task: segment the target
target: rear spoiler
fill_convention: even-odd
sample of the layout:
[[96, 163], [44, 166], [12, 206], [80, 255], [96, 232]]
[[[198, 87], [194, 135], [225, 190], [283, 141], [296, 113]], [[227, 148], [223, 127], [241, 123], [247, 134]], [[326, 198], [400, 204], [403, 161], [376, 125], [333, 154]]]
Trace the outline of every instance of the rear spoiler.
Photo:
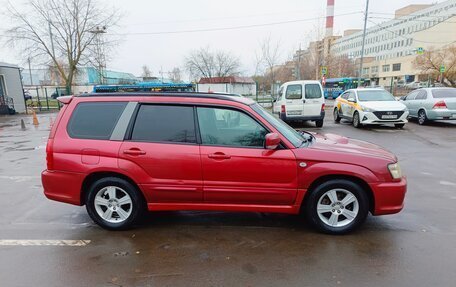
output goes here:
[[68, 95], [70, 96], [61, 96], [57, 98], [58, 101], [63, 104], [69, 104], [72, 100], [74, 96], [72, 95]]

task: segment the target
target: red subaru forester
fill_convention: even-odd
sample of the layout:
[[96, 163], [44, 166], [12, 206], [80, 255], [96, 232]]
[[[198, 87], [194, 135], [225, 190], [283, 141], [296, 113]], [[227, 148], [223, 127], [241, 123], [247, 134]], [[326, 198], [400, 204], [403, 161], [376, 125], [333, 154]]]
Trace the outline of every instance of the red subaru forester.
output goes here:
[[77, 205], [85, 205], [91, 218], [103, 228], [114, 230], [125, 229], [141, 217], [144, 211], [173, 210], [208, 210], [266, 212], [297, 214], [302, 213], [316, 227], [325, 233], [342, 234], [355, 229], [364, 221], [369, 211], [374, 215], [398, 213], [402, 208], [406, 189], [406, 181], [393, 154], [375, 145], [331, 134], [321, 135], [295, 131], [250, 99], [222, 94], [186, 93], [107, 93], [58, 98], [64, 105], [52, 127], [46, 149], [47, 168], [42, 174], [44, 193], [50, 199]]

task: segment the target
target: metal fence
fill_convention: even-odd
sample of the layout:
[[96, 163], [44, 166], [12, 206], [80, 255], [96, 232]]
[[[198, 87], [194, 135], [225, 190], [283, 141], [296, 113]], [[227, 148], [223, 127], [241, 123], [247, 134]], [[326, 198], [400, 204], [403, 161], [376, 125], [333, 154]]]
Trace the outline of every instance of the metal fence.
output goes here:
[[60, 110], [61, 105], [57, 99], [60, 96], [64, 95], [65, 87], [48, 87], [36, 86], [30, 87], [23, 87], [29, 93], [26, 93], [26, 105], [30, 110], [30, 108], [40, 112], [43, 111]]

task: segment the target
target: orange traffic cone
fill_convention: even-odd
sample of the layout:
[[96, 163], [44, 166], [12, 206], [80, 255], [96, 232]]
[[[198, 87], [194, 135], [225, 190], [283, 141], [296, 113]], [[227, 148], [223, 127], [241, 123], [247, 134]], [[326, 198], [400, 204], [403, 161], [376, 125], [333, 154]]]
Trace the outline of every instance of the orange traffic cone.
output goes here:
[[36, 125], [40, 125], [39, 124], [36, 113], [33, 109], [33, 125], [38, 126]]

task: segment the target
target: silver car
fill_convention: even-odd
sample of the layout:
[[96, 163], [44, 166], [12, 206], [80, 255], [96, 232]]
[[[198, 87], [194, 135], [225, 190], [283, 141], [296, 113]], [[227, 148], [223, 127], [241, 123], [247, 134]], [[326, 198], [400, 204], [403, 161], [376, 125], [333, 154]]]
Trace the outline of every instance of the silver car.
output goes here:
[[403, 102], [407, 107], [409, 111], [409, 116], [412, 117], [417, 118], [420, 125], [424, 125], [427, 121], [436, 120], [456, 120], [456, 88], [421, 88], [423, 89], [418, 89], [411, 92], [403, 99]]

